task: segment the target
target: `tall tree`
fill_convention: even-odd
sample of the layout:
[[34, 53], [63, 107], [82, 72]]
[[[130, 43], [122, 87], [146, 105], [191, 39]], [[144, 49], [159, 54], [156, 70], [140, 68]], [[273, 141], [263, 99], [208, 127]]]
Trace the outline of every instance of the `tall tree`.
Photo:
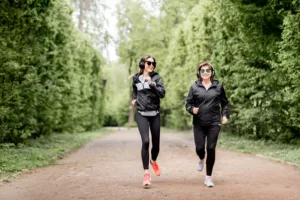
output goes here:
[[[148, 12], [142, 7], [142, 3], [131, 0], [121, 0], [117, 7], [118, 21], [119, 34], [120, 40], [118, 44], [118, 53], [121, 59], [121, 62], [126, 63], [128, 70], [129, 75], [138, 71], [138, 63], [141, 56], [147, 54], [147, 47], [146, 43], [148, 39], [147, 28], [148, 27], [147, 16]], [[132, 124], [133, 120], [134, 112], [133, 108], [131, 104], [131, 99], [130, 97], [128, 102], [129, 110], [129, 121], [128, 125]], [[130, 86], [129, 92], [129, 96], [131, 97], [132, 89]]]
[[105, 10], [107, 9], [111, 9], [105, 3], [105, 1], [101, 0], [73, 0], [73, 6], [75, 7], [75, 11], [73, 14], [76, 23], [78, 28], [82, 31], [90, 35], [93, 40], [94, 44], [98, 49], [102, 51], [106, 49], [108, 44], [110, 43], [112, 38], [108, 33], [107, 29], [106, 29], [108, 21], [108, 20], [105, 15]]

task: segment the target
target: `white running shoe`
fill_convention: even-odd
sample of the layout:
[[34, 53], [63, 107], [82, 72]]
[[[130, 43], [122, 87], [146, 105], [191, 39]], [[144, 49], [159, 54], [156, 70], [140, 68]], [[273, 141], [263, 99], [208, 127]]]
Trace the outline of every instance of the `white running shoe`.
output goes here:
[[211, 176], [206, 176], [204, 184], [208, 187], [214, 187], [214, 182], [213, 184]]
[[200, 160], [197, 165], [197, 169], [198, 171], [202, 171], [204, 167], [204, 159], [202, 160]]

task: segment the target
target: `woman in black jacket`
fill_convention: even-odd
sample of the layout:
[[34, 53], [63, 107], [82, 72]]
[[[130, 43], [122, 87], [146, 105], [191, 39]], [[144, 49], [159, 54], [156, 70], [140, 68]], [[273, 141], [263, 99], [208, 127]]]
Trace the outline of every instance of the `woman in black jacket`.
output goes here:
[[[142, 141], [142, 148], [141, 152], [144, 171], [144, 175], [143, 184], [146, 187], [150, 185], [149, 165], [149, 160], [155, 174], [159, 177], [160, 173], [159, 167], [156, 161], [158, 156], [159, 151], [160, 139], [160, 98], [163, 98], [165, 95], [165, 90], [162, 79], [159, 74], [154, 71], [156, 64], [155, 58], [151, 56], [145, 56], [140, 59], [139, 65], [140, 71], [133, 76], [133, 81], [132, 85], [133, 89], [133, 97], [132, 104], [135, 105], [137, 110], [136, 115], [136, 119], [141, 137]], [[149, 126], [151, 133], [152, 138], [151, 161], [149, 158]]]
[[208, 187], [214, 187], [211, 176], [215, 160], [215, 150], [219, 133], [220, 131], [221, 124], [227, 124], [229, 115], [228, 110], [229, 102], [226, 96], [225, 91], [222, 85], [216, 80], [214, 80], [214, 70], [212, 65], [208, 62], [204, 62], [199, 65], [197, 69], [197, 75], [198, 79], [190, 88], [188, 96], [186, 102], [186, 109], [189, 113], [193, 115], [193, 125], [194, 139], [196, 148], [196, 152], [200, 160], [198, 163], [197, 168], [198, 171], [202, 171], [204, 166], [205, 150], [205, 140], [207, 137], [206, 151], [207, 155], [206, 162], [206, 175], [204, 184]]

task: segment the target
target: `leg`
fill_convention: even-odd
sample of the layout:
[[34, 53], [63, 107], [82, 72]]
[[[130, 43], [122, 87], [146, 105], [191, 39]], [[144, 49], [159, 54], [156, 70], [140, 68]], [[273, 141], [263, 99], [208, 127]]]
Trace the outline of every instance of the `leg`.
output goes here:
[[196, 152], [200, 160], [203, 160], [205, 156], [205, 139], [206, 135], [202, 127], [198, 124], [194, 124], [193, 127], [194, 136], [194, 140], [196, 148]]
[[216, 125], [211, 126], [207, 127], [207, 155], [206, 166], [207, 176], [211, 176], [212, 173], [215, 160], [215, 151], [218, 138], [218, 137], [220, 130], [220, 126]]
[[144, 116], [142, 116], [138, 111], [136, 114], [136, 119], [138, 126], [139, 131], [141, 136], [142, 142], [142, 146], [141, 153], [143, 165], [144, 170], [148, 170], [149, 168], [149, 127], [148, 118]]
[[155, 162], [159, 153], [160, 145], [160, 116], [159, 112], [156, 116], [152, 117], [151, 118], [150, 123], [150, 127], [152, 139], [151, 159]]
[[160, 176], [160, 172], [158, 164], [156, 162], [157, 157], [159, 152], [160, 142], [160, 114], [156, 114], [158, 115], [151, 117], [149, 123], [150, 123], [150, 127], [152, 139], [152, 143], [151, 156], [150, 164], [152, 165], [153, 171], [156, 174], [154, 175]]

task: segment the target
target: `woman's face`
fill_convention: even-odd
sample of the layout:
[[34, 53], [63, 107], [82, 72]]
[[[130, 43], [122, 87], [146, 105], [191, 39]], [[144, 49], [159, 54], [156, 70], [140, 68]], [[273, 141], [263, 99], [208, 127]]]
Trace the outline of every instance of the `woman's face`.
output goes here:
[[153, 71], [156, 65], [156, 63], [153, 58], [149, 57], [151, 58], [147, 58], [145, 62], [145, 70], [149, 73]]
[[201, 77], [203, 80], [207, 80], [211, 78], [212, 72], [212, 71], [209, 66], [203, 66], [202, 68], [201, 66], [200, 73]]

